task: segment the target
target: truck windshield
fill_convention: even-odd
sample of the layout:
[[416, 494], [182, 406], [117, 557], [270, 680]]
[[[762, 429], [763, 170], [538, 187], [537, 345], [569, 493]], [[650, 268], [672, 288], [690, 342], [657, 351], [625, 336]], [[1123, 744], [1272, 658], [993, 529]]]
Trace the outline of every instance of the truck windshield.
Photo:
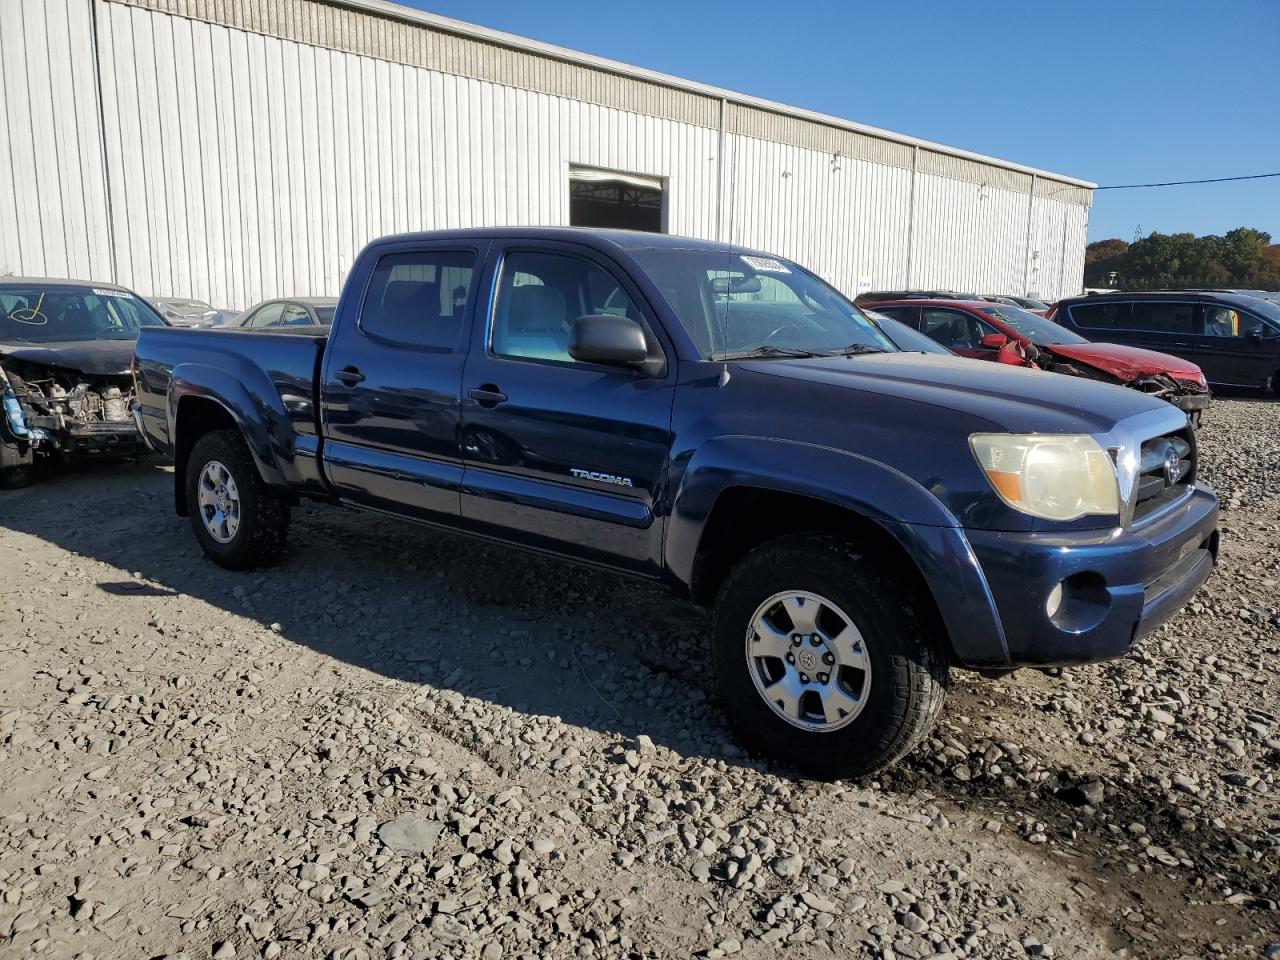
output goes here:
[[897, 351], [895, 347], [858, 308], [829, 285], [790, 262], [751, 254], [703, 249], [643, 248], [631, 252], [665, 297], [669, 305], [705, 359], [718, 360], [752, 357], [777, 358]]
[[1084, 338], [1051, 321], [1018, 307], [1001, 304], [979, 307], [982, 312], [1002, 321], [1036, 345], [1066, 344], [1084, 344], [1090, 342]]
[[0, 285], [0, 341], [44, 343], [95, 340], [133, 340], [142, 327], [167, 325], [155, 311], [141, 299], [126, 291], [110, 288], [63, 285]]

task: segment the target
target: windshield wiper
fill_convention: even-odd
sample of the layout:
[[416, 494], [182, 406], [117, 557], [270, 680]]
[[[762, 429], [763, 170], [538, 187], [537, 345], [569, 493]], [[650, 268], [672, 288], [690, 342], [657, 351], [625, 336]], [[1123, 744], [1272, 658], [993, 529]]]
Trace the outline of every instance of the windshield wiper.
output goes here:
[[826, 354], [804, 349], [783, 347], [772, 345], [763, 345], [744, 352], [732, 354], [726, 354], [718, 358], [725, 361], [730, 360], [756, 359], [763, 358], [809, 358], [827, 356]]
[[882, 348], [858, 342], [849, 345], [831, 355], [851, 356], [874, 353], [882, 353], [889, 352]]

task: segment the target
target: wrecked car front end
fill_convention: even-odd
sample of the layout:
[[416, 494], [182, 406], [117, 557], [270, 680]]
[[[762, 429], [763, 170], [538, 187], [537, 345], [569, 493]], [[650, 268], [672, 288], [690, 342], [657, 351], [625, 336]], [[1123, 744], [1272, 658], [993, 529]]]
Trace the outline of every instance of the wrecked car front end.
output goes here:
[[[1170, 403], [1187, 413], [1193, 426], [1198, 426], [1202, 412], [1211, 404], [1212, 396], [1203, 372], [1193, 364], [1150, 351], [1140, 351], [1135, 348], [1120, 348], [1131, 353], [1145, 356], [1114, 356], [1100, 349], [1110, 345], [1090, 343], [1087, 350], [1059, 345], [1041, 346], [1037, 364], [1048, 370], [1120, 385], [1146, 393]], [[1176, 361], [1176, 365], [1161, 363], [1161, 359]]]
[[18, 281], [0, 283], [0, 486], [18, 486], [25, 482], [38, 459], [137, 455], [146, 450], [130, 411], [135, 389], [130, 369], [133, 345], [140, 326], [165, 325], [150, 307], [124, 289], [62, 281]]
[[133, 385], [130, 375], [94, 375], [71, 369], [44, 366], [0, 356], [0, 370], [6, 428], [10, 442], [26, 444], [34, 451], [69, 455], [141, 452], [142, 443], [129, 412], [129, 403], [133, 397]]

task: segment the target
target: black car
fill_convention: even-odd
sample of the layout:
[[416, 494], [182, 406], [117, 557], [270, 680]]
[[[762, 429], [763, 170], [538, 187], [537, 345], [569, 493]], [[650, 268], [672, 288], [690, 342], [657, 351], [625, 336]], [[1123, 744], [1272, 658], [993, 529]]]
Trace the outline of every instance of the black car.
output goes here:
[[265, 301], [250, 308], [233, 320], [228, 326], [248, 328], [309, 327], [328, 327], [332, 322], [337, 302], [337, 298], [290, 298]]
[[149, 303], [123, 287], [97, 282], [42, 279], [3, 278], [0, 282], [0, 402], [3, 406], [3, 420], [0, 424], [0, 486], [18, 486], [26, 481], [36, 457], [139, 453], [145, 450], [128, 407], [133, 397], [131, 370], [134, 343], [141, 328], [169, 326]]
[[1242, 294], [1201, 291], [1161, 292], [1121, 293], [1071, 298], [1059, 302], [1051, 316], [1054, 321], [1091, 339], [1146, 348], [1188, 359], [1199, 365], [1210, 385], [1262, 389], [1280, 395], [1280, 303]]

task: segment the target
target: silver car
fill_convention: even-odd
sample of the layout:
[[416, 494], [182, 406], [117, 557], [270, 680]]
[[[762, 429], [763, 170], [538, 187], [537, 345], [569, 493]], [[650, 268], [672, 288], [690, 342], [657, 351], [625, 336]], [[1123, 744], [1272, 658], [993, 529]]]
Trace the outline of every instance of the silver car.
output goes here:
[[311, 297], [276, 299], [262, 302], [246, 310], [231, 322], [228, 326], [246, 328], [269, 328], [311, 326], [328, 327], [332, 322], [337, 302], [336, 298]]

